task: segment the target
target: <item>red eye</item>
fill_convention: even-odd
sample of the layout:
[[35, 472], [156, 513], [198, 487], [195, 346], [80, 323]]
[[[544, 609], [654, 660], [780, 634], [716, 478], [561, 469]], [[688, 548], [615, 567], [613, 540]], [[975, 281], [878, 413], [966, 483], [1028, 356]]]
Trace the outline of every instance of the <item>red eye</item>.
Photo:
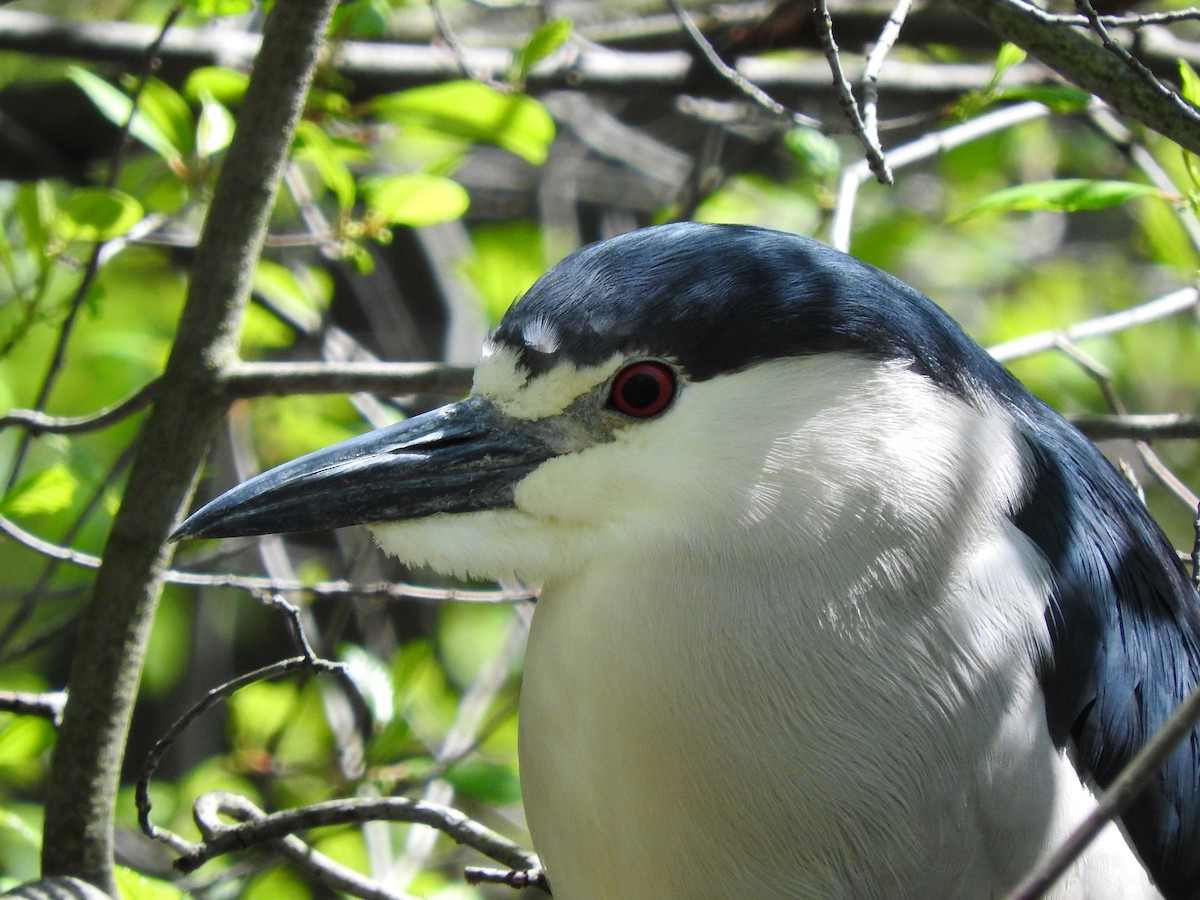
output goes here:
[[676, 374], [668, 365], [657, 361], [644, 361], [630, 365], [619, 372], [612, 383], [608, 404], [620, 413], [637, 418], [648, 418], [660, 414], [671, 402], [676, 392]]

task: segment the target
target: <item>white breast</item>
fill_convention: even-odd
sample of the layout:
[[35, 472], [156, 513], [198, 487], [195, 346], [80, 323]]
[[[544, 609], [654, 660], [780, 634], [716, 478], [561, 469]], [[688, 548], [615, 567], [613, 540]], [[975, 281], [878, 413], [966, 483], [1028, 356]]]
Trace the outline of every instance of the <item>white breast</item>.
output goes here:
[[[1002, 895], [1083, 816], [1091, 797], [1049, 738], [1035, 672], [1047, 639], [1043, 617], [1048, 590], [1044, 563], [1003, 512], [1020, 494], [1025, 477], [1022, 447], [1007, 430], [943, 393], [898, 387], [893, 379], [917, 377], [865, 361], [839, 398], [829, 391], [827, 408], [798, 410], [795, 430], [758, 440], [749, 422], [740, 423], [742, 455], [726, 454], [718, 482], [741, 484], [740, 499], [724, 496], [719, 507], [671, 522], [672, 509], [621, 524], [608, 540], [592, 535], [586, 565], [547, 580], [533, 621], [521, 705], [522, 780], [531, 831], [558, 900], [829, 897], [989, 897]], [[1112, 828], [1054, 895], [1063, 898], [1157, 896], [1118, 832]]]

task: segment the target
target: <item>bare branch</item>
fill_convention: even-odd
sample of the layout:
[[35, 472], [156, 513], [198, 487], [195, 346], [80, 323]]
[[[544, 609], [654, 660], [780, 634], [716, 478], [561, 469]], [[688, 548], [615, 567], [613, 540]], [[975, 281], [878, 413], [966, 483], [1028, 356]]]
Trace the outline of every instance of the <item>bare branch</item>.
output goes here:
[[1143, 80], [1129, 77], [1128, 65], [1111, 52], [1073, 29], [1059, 26], [1040, 9], [1022, 0], [955, 0], [958, 6], [980, 19], [1000, 37], [1024, 49], [1068, 80], [1102, 99], [1124, 114], [1134, 118], [1192, 152], [1200, 152], [1200, 116], [1193, 108], [1182, 113], [1177, 100], [1165, 97]]
[[862, 115], [865, 134], [872, 145], [879, 146], [878, 108], [878, 78], [885, 59], [899, 36], [905, 19], [912, 4], [912, 0], [898, 0], [889, 16], [874, 47], [870, 51], [861, 80], [863, 94]]
[[171, 725], [150, 751], [145, 761], [135, 789], [135, 796], [141, 830], [150, 838], [167, 844], [183, 856], [190, 857], [202, 852], [202, 846], [193, 844], [170, 831], [159, 827], [150, 820], [152, 805], [150, 794], [150, 784], [161, 760], [184, 732], [203, 714], [247, 685], [280, 677], [296, 671], [342, 672], [342, 665], [306, 655], [300, 655], [263, 667], [233, 679], [210, 690]]
[[1122, 771], [1100, 798], [1098, 804], [1061, 846], [1045, 859], [1023, 883], [1009, 895], [1008, 900], [1035, 900], [1043, 895], [1079, 856], [1103, 828], [1122, 814], [1160, 770], [1177, 746], [1200, 722], [1200, 688], [1196, 688], [1175, 711], [1165, 724]]
[[755, 103], [773, 114], [782, 118], [790, 118], [795, 124], [819, 128], [823, 126], [819, 120], [789, 109], [769, 95], [768, 93], [725, 62], [678, 0], [669, 0], [671, 8], [694, 44], [717, 73]]
[[439, 363], [384, 363], [380, 362], [310, 363], [273, 362], [269, 363], [239, 363], [224, 378], [224, 387], [229, 398], [242, 398], [299, 394], [367, 392], [387, 396], [417, 393], [435, 393], [449, 396], [465, 394], [469, 390], [473, 368]]
[[32, 435], [47, 433], [68, 434], [99, 430], [122, 420], [141, 411], [151, 404], [157, 383], [157, 378], [127, 398], [115, 404], [88, 415], [68, 417], [51, 416], [37, 409], [12, 409], [0, 418], [0, 430], [13, 426], [22, 426]]
[[[887, 157], [889, 165], [895, 169], [900, 169], [991, 134], [1050, 114], [1050, 110], [1039, 102], [1028, 102], [990, 112], [971, 120], [925, 136], [889, 151]], [[870, 165], [864, 160], [845, 167], [839, 181], [837, 200], [830, 228], [830, 244], [844, 251], [849, 250], [854, 209], [858, 190], [870, 177]]]
[[39, 693], [34, 693], [11, 691], [0, 691], [0, 711], [22, 715], [29, 715], [47, 719], [57, 728], [60, 723], [67, 695], [62, 691]]
[[314, 828], [377, 821], [408, 822], [426, 825], [510, 868], [523, 871], [538, 868], [536, 856], [453, 808], [427, 802], [396, 797], [378, 798], [357, 798], [329, 801], [295, 809], [272, 813], [242, 824], [231, 826], [221, 822], [219, 817], [225, 802], [240, 803], [243, 798], [230, 801], [235, 795], [213, 792], [198, 799], [195, 805], [195, 815], [205, 837], [204, 843], [174, 863], [178, 870], [189, 873], [219, 855]]
[[[310, 583], [232, 574], [206, 574], [169, 569], [164, 574], [164, 580], [170, 583], [193, 586], [238, 588], [246, 591], [275, 593], [302, 592], [325, 598], [358, 596], [388, 599], [414, 599], [440, 602], [451, 601], [504, 604], [534, 600], [534, 594], [526, 589], [431, 588], [404, 582], [356, 583], [342, 580]], [[104, 562], [101, 557], [57, 545], [22, 529], [9, 519], [0, 514], [0, 531], [29, 548], [50, 558], [97, 570]]]
[[880, 183], [888, 185], [893, 184], [893, 177], [878, 141], [877, 128], [875, 135], [868, 133], [853, 95], [853, 90], [843, 69], [839, 51], [833, 35], [832, 22], [826, 0], [815, 0], [815, 22], [833, 77], [835, 88], [852, 131], [864, 149], [867, 164]]
[[1113, 333], [1174, 315], [1195, 308], [1200, 302], [1200, 291], [1195, 287], [1186, 287], [1132, 308], [1072, 325], [1063, 329], [1040, 332], [990, 347], [988, 352], [1003, 363], [1049, 350], [1061, 348], [1063, 339], [1072, 342]]
[[1072, 424], [1094, 441], [1118, 439], [1145, 441], [1169, 439], [1200, 439], [1200, 416], [1177, 414], [1127, 414], [1123, 415], [1084, 415], [1069, 417]]

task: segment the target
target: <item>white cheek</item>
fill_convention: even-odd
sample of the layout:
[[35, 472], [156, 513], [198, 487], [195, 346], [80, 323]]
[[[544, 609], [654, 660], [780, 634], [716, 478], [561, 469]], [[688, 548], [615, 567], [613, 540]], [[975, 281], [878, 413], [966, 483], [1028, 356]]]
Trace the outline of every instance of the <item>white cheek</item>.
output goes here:
[[580, 561], [570, 529], [551, 526], [520, 511], [507, 509], [458, 514], [436, 515], [420, 519], [371, 525], [370, 529], [380, 547], [409, 565], [429, 567], [441, 573], [467, 579], [508, 580], [517, 577], [534, 588], [547, 578], [578, 566]]

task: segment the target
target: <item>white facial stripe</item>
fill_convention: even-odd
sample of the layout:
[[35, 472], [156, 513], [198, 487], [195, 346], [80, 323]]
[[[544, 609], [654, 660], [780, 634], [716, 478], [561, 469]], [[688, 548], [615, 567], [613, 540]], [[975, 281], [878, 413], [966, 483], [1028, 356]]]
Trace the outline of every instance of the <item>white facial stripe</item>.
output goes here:
[[488, 398], [505, 414], [516, 419], [535, 420], [559, 415], [579, 397], [606, 381], [626, 358], [617, 354], [598, 365], [578, 368], [566, 361], [531, 380], [520, 364], [518, 353], [509, 347], [488, 343], [475, 373], [472, 393]]

